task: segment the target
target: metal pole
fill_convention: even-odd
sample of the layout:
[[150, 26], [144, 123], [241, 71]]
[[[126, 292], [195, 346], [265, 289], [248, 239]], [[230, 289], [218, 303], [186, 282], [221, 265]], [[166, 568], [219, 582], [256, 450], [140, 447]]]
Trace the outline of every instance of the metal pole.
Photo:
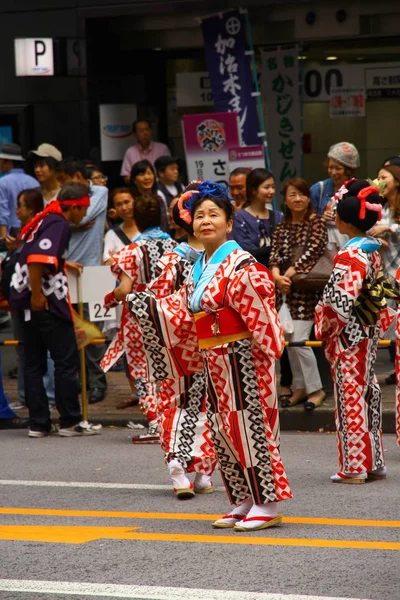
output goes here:
[[[88, 401], [86, 385], [86, 368], [85, 349], [84, 347], [80, 349], [80, 375], [81, 385], [82, 407], [82, 414], [83, 420], [88, 421]], [[84, 320], [84, 309], [82, 299], [82, 292], [81, 279], [79, 275], [77, 279], [78, 311], [79, 315]]]
[[251, 32], [251, 28], [247, 9], [242, 11], [245, 14], [247, 37], [248, 44], [250, 49], [249, 54], [251, 58], [251, 67], [255, 92], [259, 121], [260, 129], [261, 129], [260, 134], [263, 138], [266, 167], [271, 173], [271, 168], [268, 145], [266, 133], [265, 124], [261, 100], [261, 95], [256, 66], [255, 55]]

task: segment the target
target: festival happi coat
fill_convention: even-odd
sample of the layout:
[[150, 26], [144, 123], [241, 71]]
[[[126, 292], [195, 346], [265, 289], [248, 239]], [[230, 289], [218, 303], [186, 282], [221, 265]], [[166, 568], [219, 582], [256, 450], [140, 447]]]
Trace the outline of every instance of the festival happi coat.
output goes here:
[[382, 243], [373, 238], [360, 237], [351, 239], [336, 255], [332, 274], [315, 312], [315, 329], [317, 339], [325, 341], [325, 353], [330, 365], [335, 386], [336, 410], [335, 414], [339, 455], [340, 471], [346, 473], [359, 473], [370, 472], [384, 466], [381, 423], [381, 392], [374, 370], [378, 342], [388, 328], [395, 313], [387, 307], [386, 299], [397, 295], [383, 275], [381, 258], [378, 251]]
[[[165, 379], [161, 381], [157, 410], [160, 430], [161, 444], [167, 463], [174, 459], [178, 460], [187, 472], [198, 472], [207, 475], [212, 475], [216, 465], [216, 458], [206, 414], [206, 395], [205, 376], [204, 371], [183, 377]], [[156, 277], [149, 286], [148, 290], [159, 298], [168, 296], [179, 290], [186, 282], [188, 276], [199, 253], [192, 248], [185, 242], [176, 247], [173, 251], [165, 254], [158, 263], [156, 270]]]
[[[142, 330], [151, 376], [160, 379], [168, 379], [206, 370], [207, 382], [207, 414], [222, 475], [231, 503], [238, 504], [252, 496], [255, 503], [261, 504], [289, 499], [292, 495], [279, 452], [279, 419], [276, 395], [275, 360], [280, 357], [284, 347], [283, 333], [274, 306], [275, 286], [269, 271], [234, 242], [226, 242], [214, 253], [204, 269], [203, 254], [197, 262], [186, 285], [175, 294], [159, 299], [147, 294], [132, 294], [127, 297], [129, 308], [135, 314]], [[212, 271], [212, 277], [202, 286], [202, 274], [208, 269]], [[205, 328], [195, 324], [195, 318], [206, 316]], [[227, 328], [235, 334], [224, 335]]]
[[[147, 381], [147, 366], [141, 333], [136, 321], [124, 303], [122, 312], [120, 328], [108, 348], [101, 362], [102, 369], [107, 372], [111, 367], [125, 352], [130, 376], [134, 379], [137, 392], [140, 397], [143, 411], [150, 422], [156, 420], [156, 406], [157, 402], [155, 386]], [[110, 268], [118, 281], [124, 272], [132, 280], [132, 291], [144, 290], [149, 282], [154, 278], [156, 266], [162, 255], [172, 250], [177, 244], [168, 236], [153, 239], [142, 234], [140, 240], [126, 247], [113, 256], [113, 263]]]

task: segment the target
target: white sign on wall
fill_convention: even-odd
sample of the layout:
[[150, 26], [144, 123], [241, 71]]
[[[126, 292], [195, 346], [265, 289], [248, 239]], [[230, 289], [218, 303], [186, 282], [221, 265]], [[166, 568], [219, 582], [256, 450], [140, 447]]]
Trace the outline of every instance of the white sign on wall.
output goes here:
[[333, 64], [329, 66], [318, 66], [305, 69], [303, 75], [303, 102], [329, 102], [332, 88], [364, 88], [366, 91], [367, 98], [386, 97], [396, 97], [400, 95], [400, 63], [369, 63], [367, 64], [339, 65]]
[[365, 92], [364, 88], [332, 88], [330, 98], [330, 117], [365, 117]]
[[54, 71], [53, 40], [49, 38], [18, 38], [14, 39], [16, 76], [54, 76]]
[[398, 66], [392, 66], [366, 69], [365, 74], [365, 83], [369, 99], [370, 98], [381, 98], [400, 97], [400, 65]]
[[208, 72], [194, 72], [192, 73], [177, 73], [176, 76], [177, 100], [177, 107], [188, 107], [211, 106], [214, 104], [209, 74]]
[[100, 127], [101, 161], [112, 161], [123, 160], [125, 152], [129, 147], [136, 143], [136, 139], [134, 135], [132, 126], [137, 118], [137, 109], [136, 105], [130, 104], [104, 104], [99, 106], [100, 114]]

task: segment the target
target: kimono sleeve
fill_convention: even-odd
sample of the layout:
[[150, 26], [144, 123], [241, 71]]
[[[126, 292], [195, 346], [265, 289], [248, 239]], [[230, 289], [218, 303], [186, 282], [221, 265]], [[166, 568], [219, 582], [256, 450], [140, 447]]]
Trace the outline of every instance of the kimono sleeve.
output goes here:
[[202, 372], [204, 367], [203, 360], [199, 351], [194, 321], [187, 309], [185, 301], [185, 289], [164, 298], [157, 298], [148, 292], [132, 293], [126, 297], [128, 307], [136, 320], [141, 330], [147, 359], [149, 376], [151, 380], [161, 380], [185, 376], [197, 372]]
[[232, 279], [228, 289], [228, 297], [230, 306], [238, 312], [252, 334], [255, 341], [265, 353], [275, 359], [279, 359], [284, 349], [284, 338], [282, 328], [274, 305], [275, 293], [275, 287], [272, 277], [267, 269], [260, 264], [256, 263], [238, 270]]
[[174, 293], [177, 289], [177, 263], [179, 262], [179, 258], [174, 251], [170, 253], [167, 253], [162, 256], [157, 265], [155, 270], [156, 276], [149, 285], [148, 288], [156, 297], [165, 297]]
[[113, 256], [114, 261], [111, 266], [111, 271], [119, 282], [124, 272], [132, 281], [132, 288], [136, 286], [139, 282], [141, 269], [140, 269], [142, 257], [140, 250], [140, 246], [136, 243], [134, 243], [125, 247]]
[[70, 235], [70, 231], [68, 223], [65, 219], [59, 219], [56, 221], [52, 219], [45, 219], [36, 234], [30, 237], [25, 244], [24, 249], [27, 264], [34, 263], [40, 263], [46, 266], [47, 270], [56, 272], [59, 268], [60, 262], [64, 257], [67, 250]]
[[350, 249], [345, 248], [338, 253], [335, 260], [332, 274], [324, 290], [322, 299], [318, 304], [315, 311], [315, 331], [317, 339], [326, 340], [333, 337], [337, 337], [349, 322], [352, 314], [355, 302], [362, 291], [363, 283], [366, 276], [366, 271], [367, 265], [360, 255]]

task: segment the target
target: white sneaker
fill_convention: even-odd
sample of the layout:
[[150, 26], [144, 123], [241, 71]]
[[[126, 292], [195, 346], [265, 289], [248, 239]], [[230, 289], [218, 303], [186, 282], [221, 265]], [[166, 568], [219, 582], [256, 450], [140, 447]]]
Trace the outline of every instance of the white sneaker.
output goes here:
[[86, 421], [81, 421], [81, 422], [71, 427], [67, 428], [59, 428], [58, 434], [63, 437], [68, 437], [81, 436], [94, 435], [99, 434], [102, 427], [99, 423], [95, 425], [90, 423]]
[[19, 410], [26, 409], [27, 407], [26, 405], [19, 401], [17, 401], [13, 403], [8, 406], [13, 410]]
[[160, 438], [158, 426], [157, 424], [153, 424], [149, 426], [147, 433], [144, 433], [137, 436], [132, 437], [132, 444], [151, 444], [160, 442]]
[[29, 429], [28, 436], [28, 437], [33, 438], [42, 438], [46, 437], [50, 435], [50, 432], [48, 431], [41, 431], [33, 430]]

